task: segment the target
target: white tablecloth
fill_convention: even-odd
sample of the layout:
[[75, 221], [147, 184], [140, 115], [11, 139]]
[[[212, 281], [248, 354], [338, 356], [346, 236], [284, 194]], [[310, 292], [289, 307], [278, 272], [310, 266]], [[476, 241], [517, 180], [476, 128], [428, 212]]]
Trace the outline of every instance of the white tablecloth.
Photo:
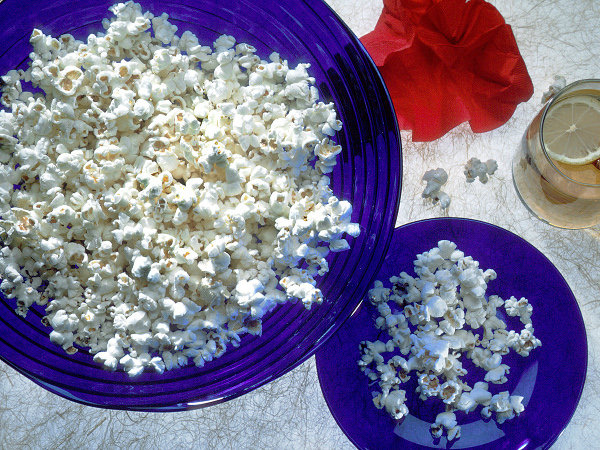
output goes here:
[[[536, 90], [531, 99], [518, 107], [513, 117], [502, 128], [483, 134], [473, 134], [467, 125], [459, 126], [440, 140], [429, 143], [412, 143], [408, 134], [403, 132], [403, 176], [402, 197], [397, 225], [421, 219], [446, 215], [479, 219], [501, 226], [525, 238], [545, 254], [566, 278], [578, 301], [584, 317], [589, 344], [589, 367], [583, 396], [572, 420], [553, 447], [557, 449], [598, 448], [600, 444], [600, 361], [596, 347], [600, 348], [600, 227], [578, 231], [559, 230], [532, 218], [518, 199], [512, 184], [510, 162], [525, 128], [540, 106], [541, 96], [556, 75], [564, 75], [568, 82], [583, 78], [600, 78], [600, 3], [596, 0], [495, 0], [495, 4], [512, 28]], [[178, 413], [156, 414], [101, 410], [76, 404], [49, 393], [0, 362], [0, 448], [191, 448], [340, 449], [353, 447], [334, 421], [321, 394], [315, 368], [316, 361], [312, 358], [289, 374], [240, 398], [206, 409]], [[330, 4], [357, 35], [361, 36], [374, 28], [382, 6], [382, 0], [328, 0]], [[444, 167], [450, 175], [445, 189], [453, 199], [447, 213], [423, 200], [421, 177], [427, 169]], [[470, 157], [498, 160], [499, 170], [486, 185], [477, 182], [466, 185], [462, 170]]]

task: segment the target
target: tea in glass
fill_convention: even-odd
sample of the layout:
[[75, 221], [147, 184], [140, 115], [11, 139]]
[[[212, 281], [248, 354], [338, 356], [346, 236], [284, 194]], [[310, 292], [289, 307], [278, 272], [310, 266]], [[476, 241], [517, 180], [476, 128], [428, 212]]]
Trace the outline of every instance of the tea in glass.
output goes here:
[[520, 148], [513, 161], [513, 180], [518, 194], [523, 202], [534, 215], [552, 225], [569, 229], [584, 228], [600, 223], [600, 80], [582, 80], [571, 84], [560, 91], [552, 98], [534, 119], [523, 136]]

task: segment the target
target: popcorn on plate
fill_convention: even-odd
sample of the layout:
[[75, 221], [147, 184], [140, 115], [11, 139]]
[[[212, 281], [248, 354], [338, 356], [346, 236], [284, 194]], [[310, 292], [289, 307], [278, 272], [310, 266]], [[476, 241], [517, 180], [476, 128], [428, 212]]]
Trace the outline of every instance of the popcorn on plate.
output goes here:
[[[435, 248], [416, 256], [414, 263], [416, 278], [404, 272], [390, 278], [391, 288], [386, 288], [381, 281], [376, 281], [368, 294], [369, 301], [377, 308], [376, 328], [386, 332], [389, 340], [364, 341], [360, 343], [361, 358], [357, 363], [370, 381], [377, 384], [378, 391], [373, 392], [373, 402], [377, 408], [384, 409], [397, 421], [410, 414], [406, 404], [407, 392], [402, 386], [413, 377], [417, 380], [416, 394], [420, 400], [436, 399], [445, 407], [430, 427], [433, 438], [440, 438], [444, 435], [450, 440], [460, 438], [461, 430], [454, 411], [472, 412], [479, 408], [483, 417], [493, 417], [500, 424], [524, 412], [523, 397], [511, 394], [506, 390], [493, 394], [489, 391], [490, 384], [500, 386], [508, 381], [510, 367], [502, 360], [511, 350], [525, 358], [542, 343], [535, 337], [532, 319], [533, 308], [527, 299], [512, 297], [504, 301], [498, 295], [487, 295], [488, 283], [498, 276], [493, 269], [482, 270], [472, 256], [467, 256], [452, 242], [442, 239]], [[469, 359], [484, 373], [483, 378], [470, 385], [464, 380], [467, 370], [463, 367], [464, 357]], [[519, 318], [524, 327], [520, 332], [509, 329], [498, 313], [501, 308], [506, 315]]]

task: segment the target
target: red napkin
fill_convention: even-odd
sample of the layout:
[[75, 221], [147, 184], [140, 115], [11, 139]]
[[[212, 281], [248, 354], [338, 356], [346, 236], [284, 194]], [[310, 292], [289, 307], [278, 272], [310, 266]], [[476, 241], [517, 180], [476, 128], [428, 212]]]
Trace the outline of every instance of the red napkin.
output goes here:
[[430, 141], [438, 138], [459, 124], [468, 120], [474, 132], [489, 131], [505, 123], [513, 114], [517, 104], [530, 98], [533, 93], [533, 86], [511, 30], [495, 7], [483, 0], [384, 0], [384, 9], [374, 31], [362, 37], [361, 40], [380, 69], [393, 101], [400, 129], [412, 130], [413, 141]]

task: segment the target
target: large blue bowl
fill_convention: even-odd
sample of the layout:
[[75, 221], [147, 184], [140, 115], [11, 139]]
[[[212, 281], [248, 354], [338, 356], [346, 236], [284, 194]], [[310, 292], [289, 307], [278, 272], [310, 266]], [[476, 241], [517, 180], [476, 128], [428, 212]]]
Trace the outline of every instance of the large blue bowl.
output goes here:
[[[352, 202], [354, 209], [352, 219], [361, 224], [361, 235], [351, 242], [351, 250], [337, 254], [329, 259], [331, 272], [317, 281], [327, 300], [307, 312], [301, 304], [280, 306], [264, 319], [262, 337], [244, 336], [240, 348], [228, 350], [225, 355], [201, 368], [190, 366], [161, 374], [147, 373], [132, 379], [125, 373], [104, 371], [84, 349], [70, 357], [49, 341], [50, 328], [40, 324], [44, 309], [35, 305], [24, 319], [14, 313], [15, 300], [0, 299], [0, 358], [36, 383], [59, 395], [84, 404], [110, 408], [155, 411], [171, 411], [207, 406], [239, 396], [280, 376], [309, 358], [339, 327], [357, 306], [379, 269], [392, 236], [400, 196], [401, 176], [401, 146], [395, 117], [390, 99], [377, 69], [358, 39], [324, 2], [311, 0], [190, 0], [181, 2], [163, 1], [141, 1], [143, 8], [157, 14], [167, 12], [179, 29], [178, 34], [190, 29], [207, 45], [221, 34], [232, 34], [238, 41], [252, 43], [264, 59], [274, 50], [292, 63], [309, 62], [322, 98], [333, 101], [344, 126], [335, 139], [344, 147], [332, 176], [332, 186], [336, 195]], [[6, 0], [0, 4], [0, 74], [15, 68], [26, 68], [30, 48], [29, 36], [34, 26], [55, 36], [69, 32], [80, 40], [92, 32], [101, 31], [101, 19], [110, 15], [107, 8], [114, 2], [99, 0], [85, 1]]]

